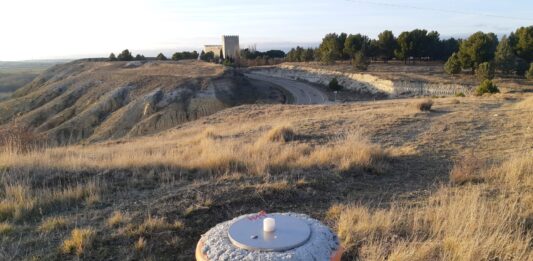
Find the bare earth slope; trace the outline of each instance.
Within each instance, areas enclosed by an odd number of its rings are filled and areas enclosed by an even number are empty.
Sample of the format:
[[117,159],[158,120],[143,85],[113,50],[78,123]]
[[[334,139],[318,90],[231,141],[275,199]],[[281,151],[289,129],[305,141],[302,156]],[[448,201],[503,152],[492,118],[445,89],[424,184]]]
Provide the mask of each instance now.
[[6,124],[15,119],[18,123],[46,136],[52,144],[71,144],[83,141],[91,142],[157,132],[240,103],[255,100],[254,93],[248,93],[238,89],[244,84],[235,82],[240,80],[221,66],[195,61],[170,62],[98,62],[77,61],[67,64],[54,66],[36,78],[33,82],[18,90],[11,99],[0,103],[0,124]]

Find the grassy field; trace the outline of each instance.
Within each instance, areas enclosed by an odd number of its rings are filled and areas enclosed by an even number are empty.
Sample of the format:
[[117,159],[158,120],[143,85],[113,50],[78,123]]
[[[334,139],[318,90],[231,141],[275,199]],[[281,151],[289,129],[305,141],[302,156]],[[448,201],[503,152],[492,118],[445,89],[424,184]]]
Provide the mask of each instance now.
[[93,144],[51,148],[30,146],[35,138],[29,134],[9,132],[0,155],[0,241],[0,258],[65,260],[81,258],[91,260],[110,259],[191,260],[199,236],[218,223],[242,214],[261,211],[293,211],[306,213],[325,222],[335,229],[347,249],[346,260],[526,260],[533,258],[531,243],[533,212],[532,181],[533,165],[533,97],[526,94],[498,94],[493,96],[433,99],[432,111],[420,111],[421,98],[331,105],[296,106],[292,105],[246,105],[228,109],[155,135]]

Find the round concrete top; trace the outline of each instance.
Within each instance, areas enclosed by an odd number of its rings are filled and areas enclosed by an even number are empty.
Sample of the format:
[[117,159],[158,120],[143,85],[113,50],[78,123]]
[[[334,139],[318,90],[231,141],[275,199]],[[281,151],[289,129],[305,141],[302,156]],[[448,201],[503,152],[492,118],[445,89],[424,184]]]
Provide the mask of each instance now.
[[[292,216],[276,214],[266,214],[258,218],[249,218],[245,217],[238,220],[229,227],[228,235],[232,243],[237,247],[248,250],[280,252],[296,248],[306,243],[311,235],[311,229],[309,225],[299,218]],[[272,232],[263,232],[263,220],[266,218],[274,218],[276,230]]]
[[[200,245],[199,254],[205,257],[205,260],[225,260],[254,261],[260,260],[265,261],[296,261],[319,260],[330,260],[332,255],[340,248],[339,241],[335,234],[326,226],[319,221],[311,218],[307,215],[292,213],[278,213],[272,214],[260,213],[241,216],[229,221],[224,222],[217,225],[204,234],[200,240]],[[245,218],[251,220],[258,220],[261,225],[263,219],[272,215],[276,218],[276,231],[283,221],[278,221],[277,215],[295,218],[305,223],[310,229],[310,237],[299,246],[283,251],[271,251],[251,250],[242,248],[235,245],[230,238],[228,233],[233,224],[238,222]],[[247,235],[249,237],[254,235]],[[258,231],[262,232],[262,229]]]

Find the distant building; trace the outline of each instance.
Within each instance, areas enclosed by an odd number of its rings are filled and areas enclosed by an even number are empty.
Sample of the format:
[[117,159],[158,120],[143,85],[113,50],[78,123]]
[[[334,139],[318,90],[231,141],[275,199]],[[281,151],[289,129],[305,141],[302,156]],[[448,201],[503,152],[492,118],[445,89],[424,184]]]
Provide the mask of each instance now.
[[238,57],[240,52],[239,40],[239,36],[234,35],[236,36],[222,36],[223,46],[223,54],[224,58],[232,58],[234,59]]
[[223,57],[224,58],[232,58],[234,59],[238,57],[240,52],[239,37],[240,36],[233,35],[229,36],[223,35],[222,38],[222,45],[204,45],[204,53],[213,52],[215,57],[220,57],[221,52]]
[[223,45],[205,45],[204,48],[204,53],[213,52],[215,57],[218,58],[219,58],[221,53],[223,49]]

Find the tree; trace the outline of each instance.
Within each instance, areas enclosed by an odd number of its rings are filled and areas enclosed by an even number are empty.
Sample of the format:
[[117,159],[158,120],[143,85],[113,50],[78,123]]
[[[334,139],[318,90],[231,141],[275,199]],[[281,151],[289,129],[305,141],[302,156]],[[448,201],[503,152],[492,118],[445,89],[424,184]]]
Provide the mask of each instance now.
[[494,58],[494,54],[498,44],[498,40],[496,36],[492,33],[486,34],[482,32],[477,32],[461,43],[459,50],[459,57],[461,60],[462,67],[466,69],[470,68],[475,70],[481,63],[490,61]]
[[385,30],[387,31],[384,31],[378,35],[377,45],[378,51],[378,55],[382,60],[386,62],[391,59],[394,58],[394,52],[398,45],[396,39],[392,31]]
[[111,53],[109,56],[109,61],[116,61],[117,59],[114,53]]
[[480,96],[486,93],[491,93],[489,94],[495,93],[499,93],[499,88],[490,80],[484,80],[476,89],[476,95]]
[[205,52],[203,60],[206,61],[213,61],[215,59],[215,55],[213,51],[210,51],[206,53]]
[[135,60],[139,61],[146,60],[145,56],[140,54],[138,54],[135,56]]
[[333,91],[339,91],[343,89],[343,86],[340,85],[337,79],[338,78],[333,78],[328,85],[329,89]]
[[338,49],[337,51],[340,55],[339,59],[341,59],[346,60],[350,58],[350,57],[345,54],[344,53],[343,51],[346,40],[348,36],[346,33],[341,33],[337,38],[338,45]]
[[280,50],[271,50],[267,51],[263,54],[269,58],[283,58],[287,55],[286,54],[284,51]]
[[533,25],[528,27],[521,27],[509,36],[510,42],[517,56],[523,59],[528,63],[533,62]]
[[412,56],[412,43],[411,39],[410,32],[403,32],[398,36],[397,41],[397,48],[394,52],[396,57],[400,60],[403,60],[405,63],[409,57]]
[[528,80],[533,80],[533,63],[531,63],[528,71],[526,76]]
[[128,49],[123,50],[118,56],[117,59],[120,61],[129,61],[133,60],[133,57],[131,53]]
[[485,62],[480,64],[475,72],[477,77],[480,81],[488,80],[492,80],[494,77],[494,67],[492,63],[488,62]]
[[516,60],[515,67],[515,74],[519,76],[524,76],[524,75],[528,69],[528,64],[525,59],[521,58],[517,58]]
[[323,38],[322,42],[319,47],[320,59],[323,63],[330,64],[335,62],[335,60],[340,59],[342,54],[341,51],[342,48],[339,42],[338,35],[334,33],[330,34],[328,34]]
[[353,59],[352,61],[352,65],[357,69],[361,71],[365,71],[367,70],[370,63],[370,62],[365,55],[364,52],[360,51],[355,54]]
[[160,53],[159,53],[156,58],[158,60],[164,61],[168,59],[167,58],[164,54]]
[[303,61],[306,62],[310,62],[314,60],[315,60],[314,53],[314,49],[312,48],[308,48],[304,51],[303,56]]
[[457,53],[459,50],[460,41],[455,39],[456,38],[448,38],[450,39],[442,40],[440,41],[437,53],[437,56],[433,58],[440,60],[445,60],[449,59],[452,55],[453,53]]
[[363,55],[366,55],[366,51],[367,49],[370,45],[370,39],[366,36],[359,34],[355,34],[357,35],[350,35],[345,39],[343,52],[344,54],[353,60],[355,57],[357,53],[363,53]]
[[445,72],[451,75],[460,73],[461,71],[461,63],[458,55],[456,54],[458,53],[453,53],[447,61],[444,66],[444,70],[447,71]]
[[495,59],[496,67],[502,71],[502,72],[507,74],[509,73],[515,69],[516,57],[514,53],[511,45],[510,42],[506,36],[503,36],[497,47],[495,54]]

